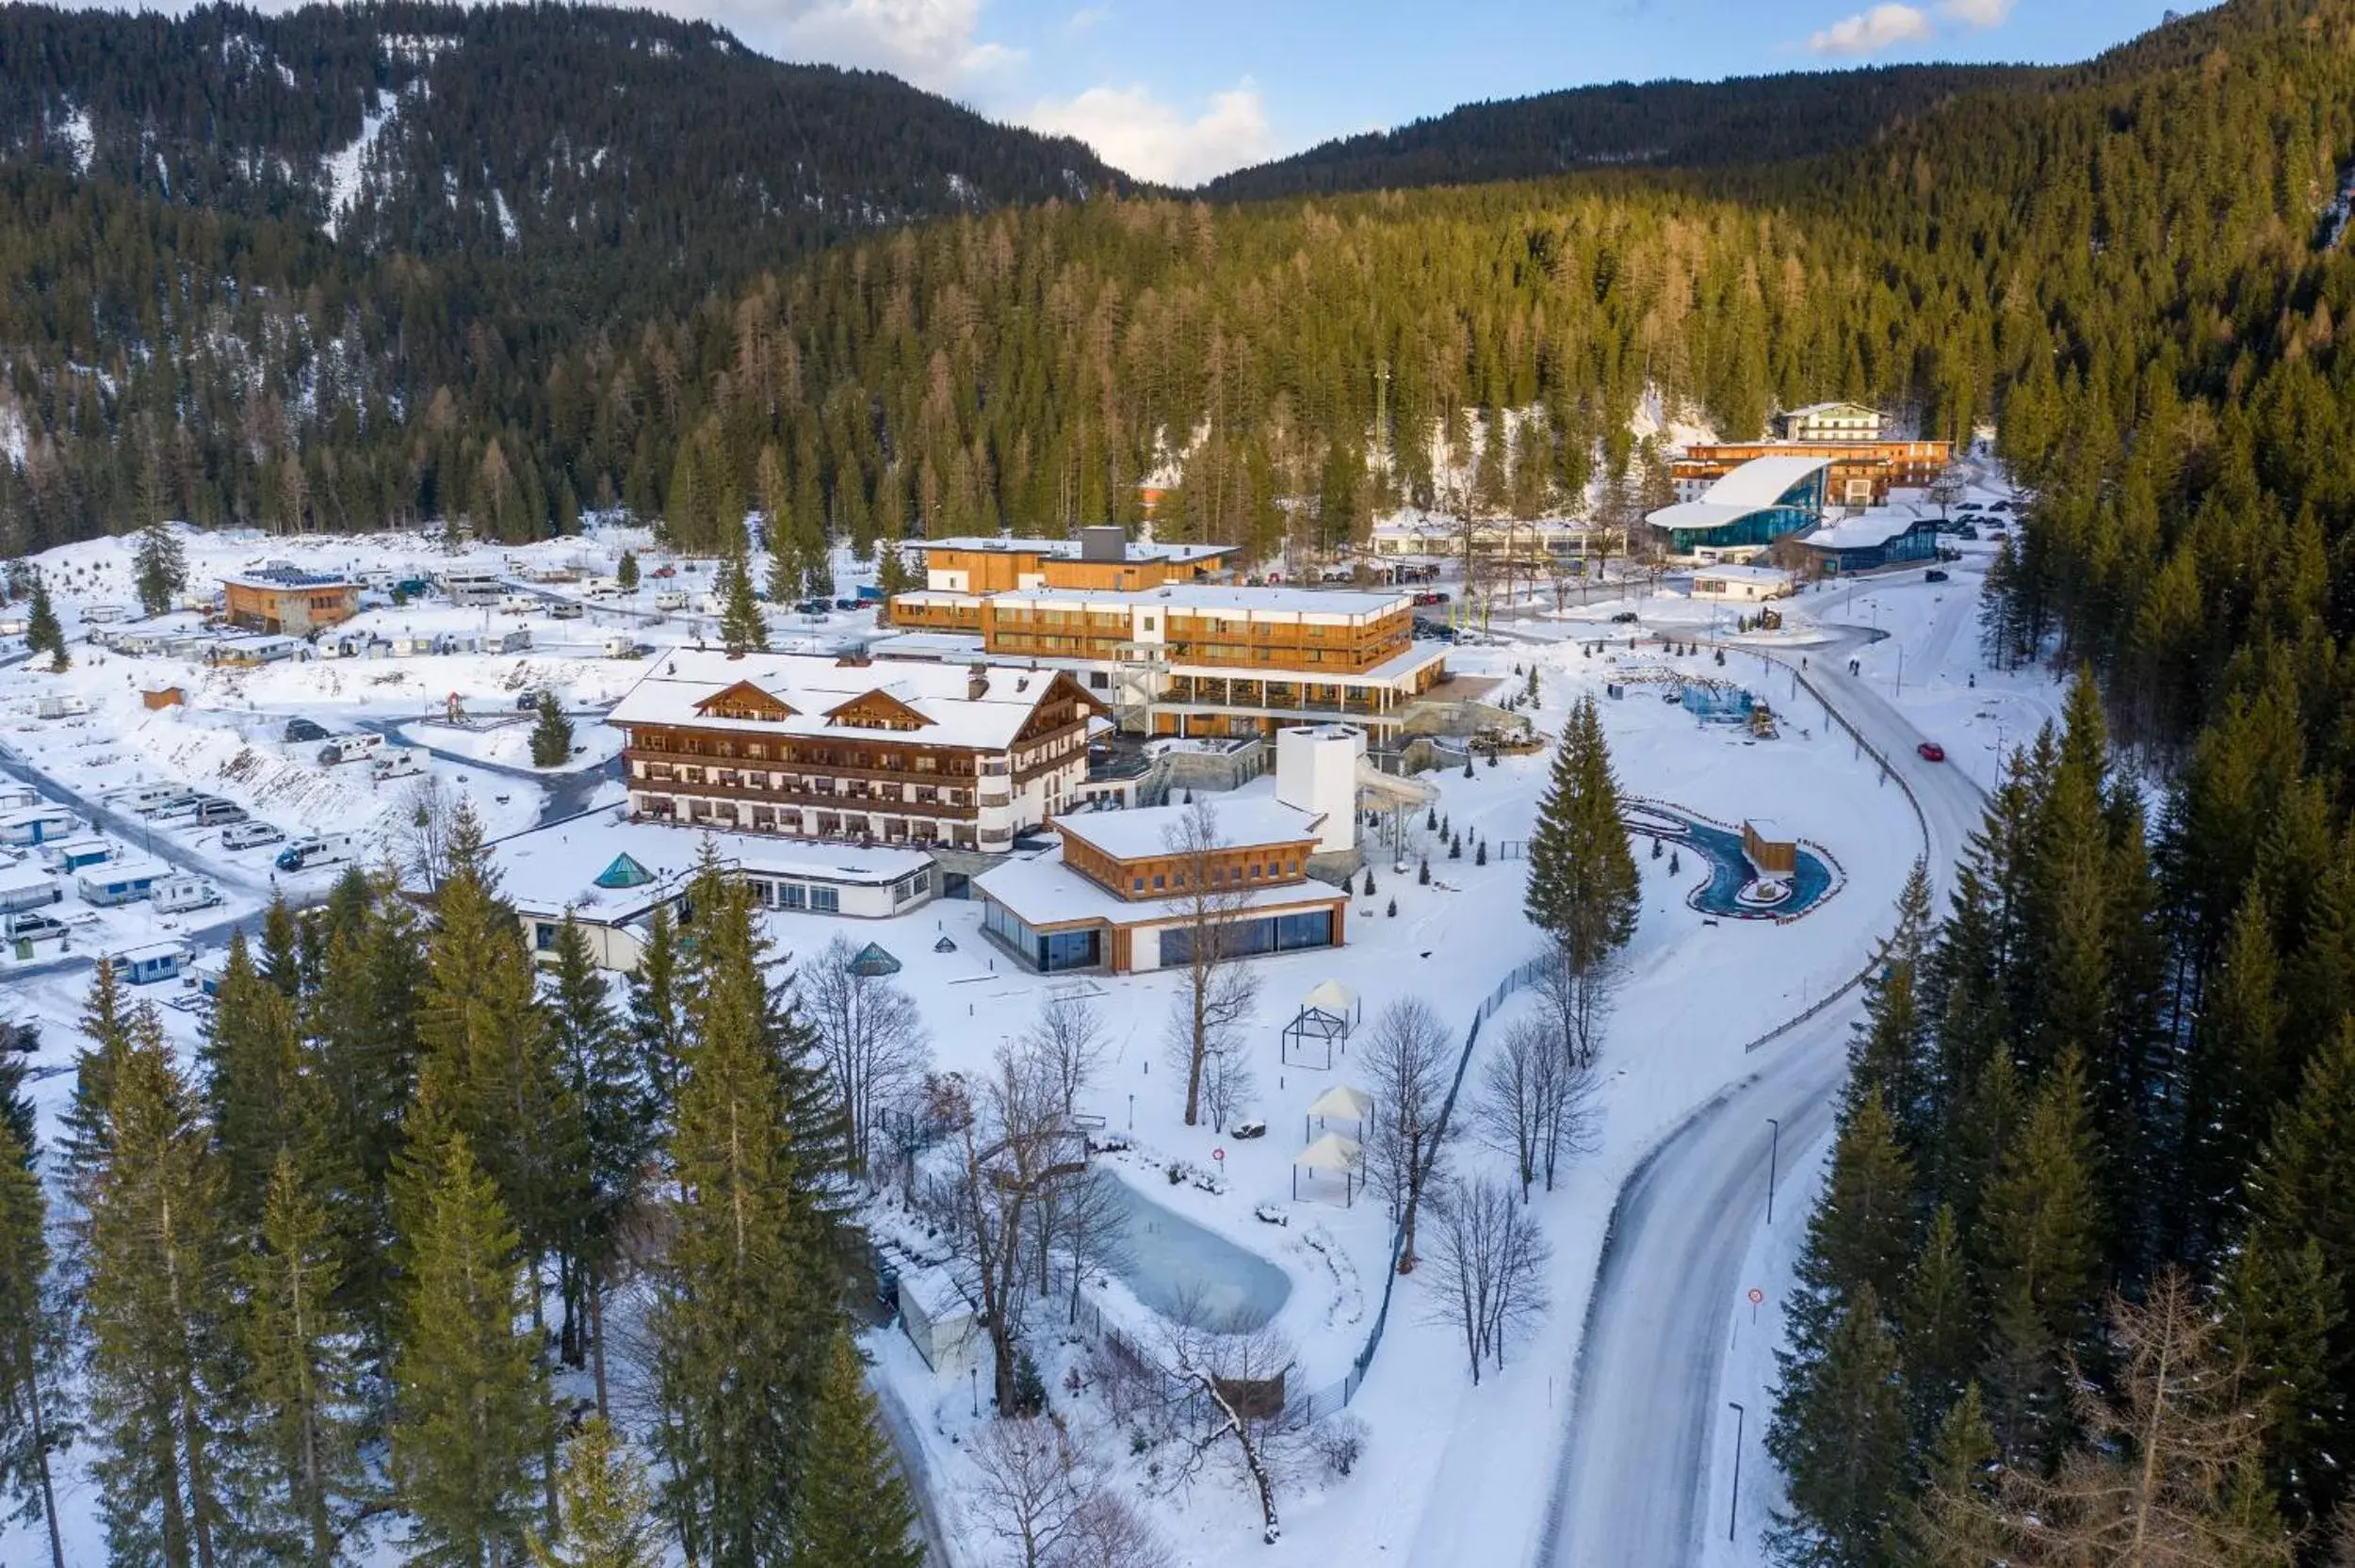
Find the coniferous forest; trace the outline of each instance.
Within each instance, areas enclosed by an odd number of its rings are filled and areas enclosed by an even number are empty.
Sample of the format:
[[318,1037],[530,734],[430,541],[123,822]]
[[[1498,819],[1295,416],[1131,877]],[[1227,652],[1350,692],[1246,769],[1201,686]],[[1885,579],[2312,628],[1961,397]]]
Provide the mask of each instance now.
[[[58,1147],[37,1149],[21,1083],[0,1080],[0,1501],[27,1519],[54,1514],[53,1459],[70,1439],[89,1460],[112,1560],[170,1564],[334,1563],[373,1532],[418,1563],[558,1562],[748,1564],[781,1560],[796,1531],[843,1538],[846,1499],[856,1499],[875,1554],[806,1560],[896,1562],[913,1513],[882,1452],[857,1361],[842,1348],[850,1251],[838,1214],[845,1145],[788,990],[774,984],[748,891],[712,860],[696,879],[691,931],[662,926],[627,997],[611,997],[584,936],[567,921],[547,994],[462,807],[428,918],[386,874],[349,873],[326,905],[299,915],[273,905],[258,944],[234,939],[199,1061],[176,1060],[150,1003],[135,1003],[101,964],[80,1024],[88,1039]],[[658,1481],[612,1435],[624,1427],[660,1461]],[[54,1218],[34,1161],[63,1176]]]

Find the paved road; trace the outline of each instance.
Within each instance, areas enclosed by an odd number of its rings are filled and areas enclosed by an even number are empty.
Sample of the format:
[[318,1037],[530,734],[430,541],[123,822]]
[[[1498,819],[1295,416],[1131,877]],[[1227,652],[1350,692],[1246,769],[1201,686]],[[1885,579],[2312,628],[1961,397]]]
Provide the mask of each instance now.
[[[1714,1429],[1725,1333],[1746,1248],[1762,1218],[1768,1155],[1767,1118],[1780,1118],[1785,1151],[1811,1148],[1826,1131],[1861,998],[1854,993],[1760,1048],[1757,1073],[1699,1109],[1657,1147],[1627,1182],[1615,1209],[1584,1336],[1570,1429],[1539,1555],[1541,1568],[1686,1568],[1698,1558],[1708,1441]],[[1812,648],[1803,681],[1890,762],[1921,806],[1927,851],[1941,900],[1951,867],[1980,819],[1984,797],[1959,769],[1917,758],[1918,732],[1866,682],[1846,676],[1843,645]],[[1750,1458],[1759,1459],[1753,1420]]]

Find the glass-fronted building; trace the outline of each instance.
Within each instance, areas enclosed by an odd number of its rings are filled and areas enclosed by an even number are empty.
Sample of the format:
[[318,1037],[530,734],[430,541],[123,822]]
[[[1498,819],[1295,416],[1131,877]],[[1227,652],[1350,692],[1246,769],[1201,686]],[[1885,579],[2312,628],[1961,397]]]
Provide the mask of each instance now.
[[1747,461],[1716,481],[1699,498],[1653,511],[1646,521],[1671,555],[1708,562],[1757,554],[1778,539],[1817,525],[1824,517],[1830,460],[1819,457],[1776,456]]

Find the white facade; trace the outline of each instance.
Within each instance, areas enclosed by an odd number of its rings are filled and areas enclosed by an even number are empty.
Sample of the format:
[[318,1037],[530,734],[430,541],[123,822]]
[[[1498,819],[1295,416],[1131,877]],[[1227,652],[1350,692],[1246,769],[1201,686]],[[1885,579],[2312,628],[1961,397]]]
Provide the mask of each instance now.
[[1289,727],[1276,732],[1276,800],[1321,818],[1317,847],[1318,853],[1344,852],[1354,848],[1356,840],[1356,773],[1366,749],[1365,732],[1353,726],[1335,724]]
[[1759,602],[1787,596],[1794,590],[1790,573],[1770,567],[1749,566],[1720,566],[1694,572],[1692,593],[1693,599],[1735,602]]

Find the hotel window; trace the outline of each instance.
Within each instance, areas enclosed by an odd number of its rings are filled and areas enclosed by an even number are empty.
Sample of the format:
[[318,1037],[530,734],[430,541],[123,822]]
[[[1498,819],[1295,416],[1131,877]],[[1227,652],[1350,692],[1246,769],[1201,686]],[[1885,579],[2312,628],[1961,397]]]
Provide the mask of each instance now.
[[773,907],[786,910],[801,910],[806,907],[807,894],[804,883],[781,881],[774,884],[774,900]]
[[839,889],[828,886],[814,886],[809,889],[809,900],[812,913],[839,913]]

